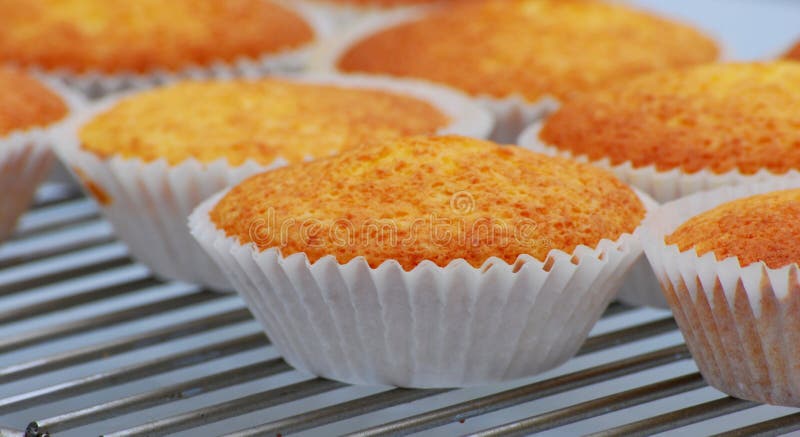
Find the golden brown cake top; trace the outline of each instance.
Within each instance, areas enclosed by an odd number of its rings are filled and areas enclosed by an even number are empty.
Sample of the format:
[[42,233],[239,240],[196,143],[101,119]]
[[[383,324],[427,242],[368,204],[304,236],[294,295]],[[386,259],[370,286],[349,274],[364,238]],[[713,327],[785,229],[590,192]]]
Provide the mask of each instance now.
[[800,61],[800,42],[799,42],[791,48],[785,55],[784,57],[787,59],[793,60]]
[[243,244],[254,243],[262,250],[278,246],[284,256],[304,251],[312,262],[331,254],[342,264],[362,255],[373,268],[388,260],[397,260],[407,271],[425,260],[430,260],[442,267],[461,257],[477,268],[492,256],[512,264],[523,253],[544,261],[552,248],[571,253],[579,244],[595,247],[603,237],[613,240],[637,227],[645,212],[642,203],[632,190],[605,170],[559,158],[550,157],[519,148],[458,136],[410,137],[356,148],[333,157],[287,167],[252,177],[230,191],[212,210],[210,216],[215,225]]
[[24,130],[35,127],[43,127],[58,121],[67,115],[68,109],[64,101],[59,96],[33,77],[19,71],[0,67],[0,138],[18,130]]
[[800,262],[800,195],[800,189],[793,189],[748,197],[725,203],[690,219],[665,239],[668,244],[676,244],[682,252],[694,248],[699,256],[712,252],[718,261],[731,257],[738,257],[740,264],[744,266],[761,261],[771,268],[780,268],[787,265]]
[[561,99],[608,82],[663,68],[696,64],[716,59],[719,50],[713,41],[689,27],[621,6],[589,0],[488,0],[479,2],[455,2],[451,7],[434,12],[418,20],[397,25],[367,37],[351,46],[338,60],[338,68],[344,71],[356,71],[422,78],[451,85],[472,94],[499,97],[520,94],[532,101],[548,95]]
[[231,61],[241,57],[256,57],[299,47],[313,41],[315,37],[313,29],[300,15],[280,5],[263,0],[0,0],[0,60],[52,69],[64,68],[78,72],[97,70],[110,73],[126,71],[145,72],[157,69],[177,70],[194,64],[203,65],[219,60]]
[[126,98],[82,127],[79,134],[83,149],[105,158],[116,156],[152,161],[163,158],[172,165],[193,158],[205,163],[225,158],[234,166],[251,159],[262,164],[270,164],[280,157],[289,162],[326,156],[361,143],[415,134],[433,134],[450,123],[448,117],[430,103],[413,97],[372,89],[354,88],[294,82],[280,79],[184,82],[167,87],[144,92]]
[[745,174],[752,174],[763,168],[779,174],[800,167],[800,64],[791,62],[711,65],[680,70],[659,72],[633,79],[625,83],[575,99],[565,104],[545,122],[539,136],[543,142],[595,160],[607,158],[615,165],[630,161],[636,167],[655,165],[660,172],[677,168],[689,174],[705,169],[721,174],[736,169]]

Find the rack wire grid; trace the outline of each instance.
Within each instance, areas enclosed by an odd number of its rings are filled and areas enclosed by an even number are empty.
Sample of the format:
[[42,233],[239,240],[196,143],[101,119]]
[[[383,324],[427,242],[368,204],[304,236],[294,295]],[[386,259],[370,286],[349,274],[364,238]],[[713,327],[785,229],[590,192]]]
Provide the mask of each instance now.
[[499,436],[541,433],[552,435],[648,435],[657,433],[751,435],[776,435],[800,429],[800,413],[793,409],[761,405],[728,397],[704,384],[669,312],[612,304],[577,356],[566,364],[538,376],[497,385],[454,390],[415,390],[386,387],[356,387],[296,372],[281,359],[237,295],[207,292],[194,285],[156,280],[147,269],[130,258],[125,246],[116,240],[109,224],[99,216],[96,205],[71,186],[50,184],[40,190],[35,207],[23,218],[14,239],[0,247],[0,426],[0,436],[204,436],[359,435],[460,435]]

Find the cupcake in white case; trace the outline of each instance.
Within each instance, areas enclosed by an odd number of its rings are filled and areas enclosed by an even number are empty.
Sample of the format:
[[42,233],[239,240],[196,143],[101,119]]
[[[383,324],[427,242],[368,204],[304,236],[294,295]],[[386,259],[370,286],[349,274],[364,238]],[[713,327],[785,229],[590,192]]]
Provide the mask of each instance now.
[[51,146],[57,139],[50,136],[50,129],[68,116],[70,111],[80,106],[80,100],[67,91],[16,70],[0,68],[0,193],[0,242],[6,239],[14,230],[17,220],[28,208],[40,183],[45,179],[49,172],[53,161]]
[[445,84],[465,91],[493,111],[498,121],[493,140],[511,144],[531,122],[554,110],[559,102],[604,84],[666,67],[678,67],[713,61],[718,57],[718,48],[713,41],[689,27],[620,5],[595,1],[573,0],[488,0],[446,2],[430,8],[400,11],[394,14],[377,16],[362,22],[340,38],[333,38],[321,47],[319,56],[314,59],[312,68],[418,78]]
[[450,387],[475,385],[528,376],[561,364],[576,352],[614,294],[623,274],[641,253],[638,240],[631,235],[645,214],[645,204],[632,190],[604,171],[561,159],[463,137],[408,137],[360,147],[330,158],[270,171],[253,177],[203,203],[190,217],[192,233],[230,278],[285,359],[299,369],[345,382],[413,387]]
[[44,0],[4,0],[0,5],[0,64],[8,63],[58,76],[92,96],[99,96],[112,91],[144,84],[158,84],[174,78],[206,78],[224,75],[256,75],[276,71],[294,71],[304,68],[311,49],[330,33],[331,27],[323,17],[313,11],[288,3],[282,4],[268,0],[64,0],[56,2]]
[[[699,191],[726,185],[745,184],[776,178],[795,177],[800,169],[800,129],[800,63],[773,62],[768,63],[720,64],[653,73],[571,100],[547,119],[530,127],[517,142],[522,146],[540,152],[572,158],[611,170],[622,180],[649,194],[658,201],[665,202]],[[656,281],[646,281],[647,272],[642,270],[639,281],[631,279],[621,297],[629,303],[665,306]]]
[[491,115],[457,92],[426,84],[361,76],[346,77],[333,75],[282,79],[182,82],[163,88],[106,99],[73,119],[63,130],[63,137],[72,140],[59,148],[59,156],[78,176],[106,213],[120,238],[128,244],[133,255],[161,277],[201,284],[215,290],[230,290],[229,282],[192,238],[186,226],[187,217],[202,200],[252,174],[283,165],[326,156],[367,141],[417,134],[454,133],[483,137],[492,129]]
[[800,214],[800,179],[786,179],[744,186],[727,187],[695,194],[664,205],[644,220],[643,243],[647,256],[664,288],[665,295],[701,372],[710,385],[735,397],[772,404],[799,407],[800,403],[800,281],[797,271],[800,260],[800,230],[797,219]]
[[571,100],[548,118],[531,126],[518,140],[518,144],[536,151],[568,157],[610,169],[621,179],[646,192],[660,202],[670,201],[695,192],[726,185],[755,182],[774,177],[795,176],[800,168],[800,132],[796,128],[800,118],[800,64],[791,62],[716,64],[651,73]]

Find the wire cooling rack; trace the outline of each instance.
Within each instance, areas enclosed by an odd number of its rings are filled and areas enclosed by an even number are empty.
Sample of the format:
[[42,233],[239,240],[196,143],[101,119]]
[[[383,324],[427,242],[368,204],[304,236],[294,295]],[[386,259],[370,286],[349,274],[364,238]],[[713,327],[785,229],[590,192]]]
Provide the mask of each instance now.
[[0,436],[151,436],[162,435],[211,436],[342,435],[462,435],[501,436],[540,433],[552,435],[648,435],[656,433],[755,435],[775,435],[800,429],[800,413],[793,409],[765,406],[734,399],[705,386],[668,312],[612,304],[576,358],[559,368],[533,378],[493,386],[454,390],[413,390],[382,387],[355,387],[302,374],[280,359],[237,295],[209,293],[192,285],[159,281],[129,257],[124,245],[115,240],[110,225],[100,217],[94,203],[69,186],[49,185],[40,191],[36,205],[22,221],[15,238],[0,248],[0,429]]

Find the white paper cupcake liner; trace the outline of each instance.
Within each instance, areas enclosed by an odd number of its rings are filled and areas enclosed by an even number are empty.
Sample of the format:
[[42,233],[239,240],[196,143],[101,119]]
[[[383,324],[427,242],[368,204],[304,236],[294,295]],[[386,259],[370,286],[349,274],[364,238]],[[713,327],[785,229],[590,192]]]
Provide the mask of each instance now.
[[736,257],[718,261],[712,252],[700,257],[693,249],[681,253],[676,245],[667,245],[664,238],[690,218],[724,203],[740,198],[767,192],[800,187],[800,180],[788,178],[745,186],[726,187],[689,196],[667,204],[649,215],[643,225],[643,244],[648,258],[663,287],[666,298],[702,374],[710,385],[732,396],[772,404],[800,407],[800,278],[797,264],[778,269],[769,268],[761,262],[742,267]]
[[[555,111],[559,105],[557,99],[551,96],[545,96],[534,102],[529,101],[520,95],[515,95],[504,98],[499,98],[486,95],[472,97],[475,101],[481,104],[493,113],[495,120],[495,127],[490,137],[493,141],[503,144],[511,144],[516,141],[521,131],[532,123]],[[311,59],[309,67],[311,71],[322,72],[340,72],[337,67],[339,59],[356,43],[364,38],[388,28],[417,19],[425,14],[425,8],[407,8],[368,17],[356,24],[347,32],[335,38],[331,38],[318,47]]]
[[[286,164],[285,160],[279,159],[267,166],[248,161],[241,166],[231,166],[224,158],[207,164],[191,158],[177,165],[169,165],[165,159],[151,162],[115,157],[104,159],[82,149],[78,139],[78,130],[96,115],[115,105],[123,96],[118,95],[108,97],[72,119],[61,131],[67,141],[58,148],[59,158],[77,174],[89,191],[93,193],[121,239],[129,245],[132,255],[139,261],[146,265],[159,277],[200,284],[217,291],[231,290],[229,282],[191,236],[186,225],[187,217],[200,202],[223,189],[236,184],[248,176]],[[286,78],[294,81],[373,89],[402,93],[430,102],[451,118],[452,123],[440,130],[440,133],[453,133],[484,138],[492,128],[491,116],[464,96],[446,89],[421,83],[363,76],[308,75],[300,77]]]
[[629,233],[615,241],[603,240],[595,250],[581,245],[571,254],[556,250],[551,251],[545,263],[523,254],[512,265],[496,258],[488,259],[481,268],[475,268],[461,258],[442,268],[427,260],[408,272],[397,261],[388,261],[373,269],[362,256],[342,265],[330,255],[311,264],[304,252],[283,258],[277,249],[261,251],[251,244],[241,245],[210,221],[209,213],[227,190],[201,204],[189,219],[193,235],[224,270],[284,358],[296,368],[317,375],[354,384],[376,384],[422,388],[471,386],[528,376],[555,367],[574,355],[616,292],[623,275],[641,253],[639,240]]
[[659,283],[646,257],[642,255],[638,258],[624,278],[616,298],[623,303],[634,306],[646,306],[656,308],[665,309],[670,308]]
[[795,178],[800,176],[800,172],[793,170],[784,174],[777,174],[762,170],[754,174],[743,174],[736,170],[721,174],[705,170],[689,174],[683,172],[678,169],[674,169],[667,171],[658,171],[654,165],[642,167],[634,167],[631,161],[613,166],[608,158],[600,160],[591,160],[585,155],[575,155],[568,151],[543,143],[538,136],[544,121],[539,121],[525,130],[518,140],[520,146],[542,153],[570,158],[582,162],[586,162],[610,170],[619,178],[625,182],[649,194],[658,202],[666,202],[698,192],[729,185],[749,184],[781,178]]
[[[0,199],[0,243],[13,233],[17,220],[28,208],[40,183],[45,180],[50,173],[54,159],[51,148],[59,139],[52,134],[61,121],[48,126],[15,131],[8,135],[0,138],[0,191],[3,195]],[[63,99],[69,112],[80,111],[84,104],[83,99],[59,84],[37,77],[40,81]]]
[[42,131],[28,131],[20,133],[15,133],[0,139],[0,190],[3,194],[0,203],[0,243],[13,233],[17,220],[28,208],[40,183],[46,178],[50,170],[53,159],[47,134]]
[[232,61],[221,60],[205,65],[191,65],[175,71],[161,69],[145,73],[131,72],[108,73],[99,71],[77,72],[66,69],[54,69],[31,68],[35,73],[55,78],[80,91],[90,98],[99,98],[109,94],[130,89],[140,89],[159,85],[180,79],[221,79],[237,77],[261,77],[268,74],[298,72],[304,70],[318,45],[334,33],[335,25],[326,18],[324,14],[308,6],[291,2],[287,6],[301,14],[315,31],[315,41],[298,48],[275,53],[270,53],[256,58],[244,56]]

